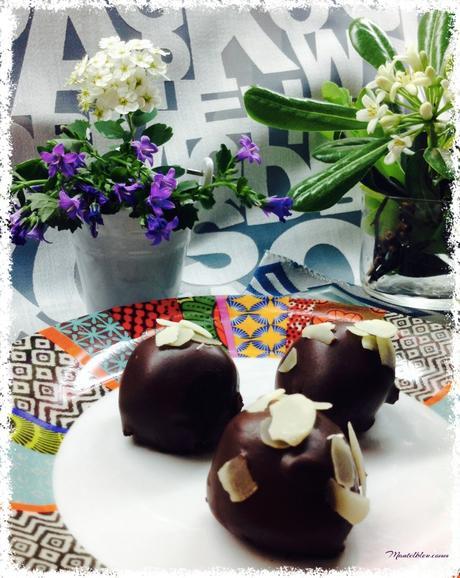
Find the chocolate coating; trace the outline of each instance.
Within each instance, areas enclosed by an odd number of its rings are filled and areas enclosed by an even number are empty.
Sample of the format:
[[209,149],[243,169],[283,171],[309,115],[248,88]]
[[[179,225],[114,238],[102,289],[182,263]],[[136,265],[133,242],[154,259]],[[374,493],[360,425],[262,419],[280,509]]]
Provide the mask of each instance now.
[[165,346],[157,347],[153,336],[140,343],[129,358],[121,380],[119,398],[119,405],[124,435],[132,435],[135,442],[164,452],[183,454],[203,452],[214,448],[227,423],[242,408],[242,400],[239,392],[237,371],[234,362],[222,347],[201,344],[191,341],[180,347]]
[[292,346],[297,350],[297,364],[287,373],[276,372],[276,388],[284,388],[288,394],[301,393],[315,401],[326,401],[332,403],[333,407],[323,413],[346,431],[347,422],[351,421],[355,430],[359,432],[365,431],[373,425],[376,413],[383,403],[395,403],[399,396],[399,391],[394,384],[395,374],[393,369],[382,364],[378,352],[362,348],[361,338],[346,330],[349,324],[337,324],[334,334],[336,338],[329,346],[317,340],[300,337]]
[[[328,479],[335,477],[331,456],[331,443],[326,436],[342,432],[336,425],[318,411],[313,431],[299,446],[280,449],[269,447],[261,441],[259,432],[260,422],[270,415],[269,410],[252,414],[244,411],[231,420],[224,432],[215,454],[207,480],[207,499],[212,512],[218,521],[232,533],[267,551],[282,555],[329,557],[335,556],[342,550],[345,539],[353,526],[336,513],[329,504],[327,494]],[[246,458],[248,468],[259,489],[243,502],[231,502],[228,494],[223,488],[216,474],[224,463],[241,454]]]

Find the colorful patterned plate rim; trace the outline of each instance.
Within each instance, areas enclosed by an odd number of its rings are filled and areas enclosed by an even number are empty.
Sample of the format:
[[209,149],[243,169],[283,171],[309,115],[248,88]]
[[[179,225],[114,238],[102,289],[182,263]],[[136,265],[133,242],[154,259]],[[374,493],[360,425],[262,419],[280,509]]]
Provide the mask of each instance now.
[[202,325],[226,346],[232,356],[242,358],[280,357],[306,324],[331,320],[337,323],[372,318],[385,318],[397,325],[399,338],[396,343],[398,387],[426,405],[433,405],[443,398],[449,389],[451,370],[450,360],[451,334],[445,326],[422,319],[373,308],[339,304],[323,300],[245,295],[241,296],[209,296],[154,300],[91,314],[50,327],[14,343],[11,352],[12,373],[11,450],[11,468],[12,498],[9,525],[12,557],[16,563],[29,569],[43,570],[103,568],[102,564],[83,548],[68,530],[55,504],[52,479],[55,457],[66,434],[78,417],[106,394],[118,387],[118,379],[136,342],[148,331],[155,329],[157,317],[174,320],[187,319]]

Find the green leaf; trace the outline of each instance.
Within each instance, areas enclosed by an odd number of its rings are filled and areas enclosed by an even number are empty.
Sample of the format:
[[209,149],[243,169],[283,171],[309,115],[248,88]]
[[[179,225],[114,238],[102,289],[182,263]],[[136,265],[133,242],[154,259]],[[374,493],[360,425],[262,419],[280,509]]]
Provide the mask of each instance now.
[[193,180],[185,180],[178,184],[173,194],[174,197],[176,194],[179,196],[185,192],[189,192],[190,191],[198,188],[198,184],[197,181]]
[[154,109],[150,112],[142,112],[141,110],[137,110],[132,114],[131,118],[132,122],[135,127],[140,127],[147,124],[156,117],[157,113],[157,109]]
[[78,119],[68,125],[62,126],[62,133],[66,134],[79,140],[87,140],[87,132],[90,126],[89,122],[85,120]]
[[14,170],[22,177],[26,180],[47,179],[48,177],[48,171],[45,167],[43,161],[39,158],[35,158],[23,162],[16,165]]
[[285,96],[261,87],[253,86],[244,94],[244,102],[247,113],[253,119],[263,124],[280,129],[307,131],[330,131],[365,128],[367,123],[356,120],[356,111],[352,108],[330,103],[326,103],[310,99],[298,99]]
[[87,144],[86,140],[75,139],[71,138],[59,138],[57,139],[53,139],[47,142],[53,147],[59,144],[63,144],[66,151],[74,152],[78,152]]
[[158,123],[150,126],[143,131],[143,135],[148,136],[152,142],[158,146],[163,144],[170,140],[173,135],[173,129],[165,124]]
[[341,87],[335,83],[331,81],[326,81],[322,84],[321,91],[322,97],[328,102],[349,107],[352,105],[352,98],[350,93],[348,89]]
[[370,143],[376,141],[376,139],[372,137],[366,137],[362,138],[345,138],[325,143],[316,148],[312,153],[313,158],[326,163],[333,163],[339,160],[349,153]]
[[178,178],[184,175],[186,171],[181,167],[178,165],[161,165],[163,166],[153,167],[155,168],[153,170],[157,173],[166,174],[170,168],[174,168],[175,170],[175,177]]
[[221,143],[221,148],[216,154],[216,164],[217,174],[224,174],[234,165],[233,156],[229,148],[225,145]]
[[188,203],[180,206],[176,208],[176,213],[179,219],[179,223],[177,229],[178,230],[189,228],[191,229],[196,221],[198,220],[198,211],[196,207],[192,203]]
[[423,156],[426,162],[440,175],[445,178],[449,180],[453,180],[454,174],[452,168],[448,166],[439,148],[430,147],[430,148],[425,149]]
[[323,210],[332,206],[347,192],[362,179],[368,170],[374,165],[377,160],[387,152],[387,143],[389,139],[378,139],[344,157],[319,174],[312,175],[292,188],[288,194],[294,199],[294,209],[300,211],[316,211]]
[[111,120],[103,121],[96,121],[95,124],[96,129],[108,139],[129,139],[130,135],[129,132],[125,131],[121,125],[123,119],[120,119],[116,121]]
[[[352,21],[348,30],[350,39],[353,46],[361,57],[376,69],[381,65],[392,60],[396,53],[384,31],[377,25],[365,18],[359,18]],[[396,68],[403,69],[401,63],[396,63]]]
[[399,163],[395,162],[388,165],[384,163],[383,159],[379,159],[375,165],[376,169],[385,177],[388,179],[393,179],[404,185],[405,181],[405,175]]
[[444,59],[452,35],[454,18],[453,14],[444,11],[434,10],[423,15],[420,20],[418,30],[418,44],[419,50],[427,53],[429,64],[441,75],[443,71]]
[[42,222],[47,221],[58,208],[58,202],[56,198],[51,198],[48,194],[42,193],[34,193],[29,196],[30,202],[30,209],[36,212]]
[[406,183],[406,188],[409,194],[413,198],[417,198],[433,200],[437,198],[436,191],[428,169],[428,165],[424,158],[424,148],[416,149],[417,144],[417,140],[415,140],[413,149],[417,151],[412,155],[405,155],[404,163]]

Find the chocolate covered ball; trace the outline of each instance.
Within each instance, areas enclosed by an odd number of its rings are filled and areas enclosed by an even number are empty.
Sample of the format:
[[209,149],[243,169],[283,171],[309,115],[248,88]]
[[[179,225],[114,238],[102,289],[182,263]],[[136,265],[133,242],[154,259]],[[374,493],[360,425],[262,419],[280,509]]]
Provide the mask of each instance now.
[[276,375],[276,387],[285,389],[287,393],[301,393],[314,400],[326,400],[332,403],[333,407],[324,413],[344,430],[349,420],[357,432],[364,432],[373,425],[376,413],[383,403],[393,404],[398,399],[399,391],[395,385],[395,354],[391,339],[396,334],[396,329],[392,324],[382,320],[369,320],[351,324],[334,324],[329,322],[316,325],[309,325],[303,331],[303,336],[296,340],[280,362]]
[[119,398],[119,405],[124,436],[132,436],[135,442],[167,453],[187,454],[204,452],[214,448],[228,422],[242,407],[236,366],[224,348],[213,344],[213,340],[202,335],[194,332],[189,325],[172,324],[155,336],[146,339],[139,344],[130,356],[121,380]]
[[231,420],[225,430],[217,448],[207,480],[207,498],[211,511],[219,522],[232,533],[269,553],[280,555],[331,557],[340,553],[353,524],[358,523],[367,515],[369,503],[365,495],[365,474],[358,443],[353,431],[353,453],[340,429],[317,409],[328,404],[315,404],[300,394],[284,395],[280,389],[263,397]]

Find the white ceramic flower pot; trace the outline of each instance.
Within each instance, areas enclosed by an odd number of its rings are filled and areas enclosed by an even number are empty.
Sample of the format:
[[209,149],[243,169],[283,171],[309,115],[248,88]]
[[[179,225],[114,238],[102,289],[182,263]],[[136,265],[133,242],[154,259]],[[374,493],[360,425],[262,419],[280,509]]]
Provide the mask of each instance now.
[[98,227],[99,234],[96,240],[92,237],[87,226],[76,231],[72,236],[77,265],[83,293],[83,299],[89,312],[104,310],[114,306],[176,296],[180,286],[184,262],[190,239],[190,229],[173,232],[170,240],[153,247],[145,236],[145,231],[140,226],[138,220],[129,218],[128,211],[124,210],[114,215],[103,215],[104,225]]

